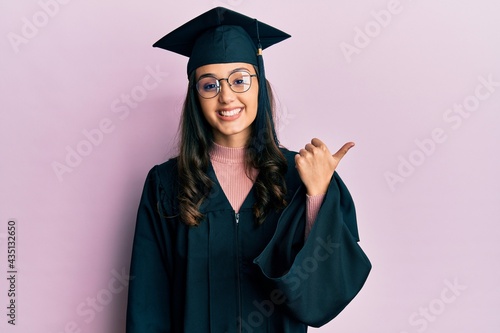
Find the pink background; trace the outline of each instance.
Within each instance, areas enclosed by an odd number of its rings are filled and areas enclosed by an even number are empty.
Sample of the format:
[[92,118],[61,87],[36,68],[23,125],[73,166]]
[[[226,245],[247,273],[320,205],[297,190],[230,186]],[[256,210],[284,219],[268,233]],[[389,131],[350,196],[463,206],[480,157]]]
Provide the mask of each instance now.
[[[157,39],[189,19],[219,4],[234,9],[289,32],[294,37],[264,52],[267,72],[279,100],[279,134],[284,145],[297,151],[313,137],[319,137],[334,151],[349,139],[357,143],[342,162],[338,170],[351,191],[357,205],[361,243],[375,267],[360,295],[331,323],[312,332],[393,333],[436,332],[447,333],[500,332],[499,200],[500,84],[500,6],[497,1],[477,0],[292,1],[207,0],[203,1],[2,1],[0,7],[0,157],[0,332],[76,333],[123,333],[127,288],[115,276],[128,273],[136,210],[147,170],[173,155],[179,114],[186,88],[186,58],[150,47]],[[18,282],[16,327],[7,324],[6,229],[9,218],[17,219]],[[66,159],[69,150],[80,151],[82,156]],[[57,174],[53,165],[68,165]],[[462,115],[455,111],[463,105]]]

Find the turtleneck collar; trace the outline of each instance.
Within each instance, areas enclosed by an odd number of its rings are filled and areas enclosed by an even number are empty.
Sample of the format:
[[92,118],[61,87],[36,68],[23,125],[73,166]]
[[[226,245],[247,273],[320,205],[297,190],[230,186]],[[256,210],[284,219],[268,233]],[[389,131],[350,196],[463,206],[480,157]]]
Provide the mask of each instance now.
[[245,162],[245,154],[246,148],[244,147],[233,148],[220,145],[214,142],[212,148],[209,153],[211,159],[214,161],[225,164],[240,164]]

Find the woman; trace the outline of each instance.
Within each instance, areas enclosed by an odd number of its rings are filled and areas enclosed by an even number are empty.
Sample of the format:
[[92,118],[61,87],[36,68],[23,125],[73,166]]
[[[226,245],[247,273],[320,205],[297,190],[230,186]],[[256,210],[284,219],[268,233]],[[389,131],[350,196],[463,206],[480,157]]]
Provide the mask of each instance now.
[[296,154],[279,146],[273,122],[272,100],[265,77],[261,49],[288,38],[287,34],[255,20],[223,8],[216,8],[194,19],[162,38],[154,45],[189,57],[188,68],[189,86],[180,126],[179,156],[153,168],[148,175],[139,209],[133,248],[127,317],[127,333],[184,332],[271,332],[290,333],[307,332],[307,325],[320,326],[335,317],[360,290],[372,266],[359,246],[354,208],[350,195],[334,169],[353,143],[346,143],[333,157],[325,144],[318,139],[314,139]]

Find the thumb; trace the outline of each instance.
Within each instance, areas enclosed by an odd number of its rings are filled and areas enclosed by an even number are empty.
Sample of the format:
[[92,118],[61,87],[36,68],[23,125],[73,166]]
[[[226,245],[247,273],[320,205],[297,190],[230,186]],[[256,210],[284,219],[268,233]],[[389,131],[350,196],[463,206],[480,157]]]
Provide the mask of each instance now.
[[346,142],[335,154],[331,155],[336,159],[340,161],[353,146],[354,148],[355,143],[353,142]]

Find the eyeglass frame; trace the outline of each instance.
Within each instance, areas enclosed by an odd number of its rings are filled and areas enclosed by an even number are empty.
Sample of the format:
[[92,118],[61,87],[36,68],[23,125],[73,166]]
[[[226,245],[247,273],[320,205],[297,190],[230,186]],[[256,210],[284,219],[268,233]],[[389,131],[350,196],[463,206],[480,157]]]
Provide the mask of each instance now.
[[[227,78],[223,78],[217,79],[214,75],[208,74],[200,76],[194,85],[193,85],[197,92],[200,97],[206,99],[211,99],[216,97],[220,94],[222,87],[221,81],[225,80],[229,86],[232,92],[237,93],[244,93],[251,89],[252,81],[251,79],[250,82],[248,89],[240,92],[233,90],[232,86],[233,86],[228,80],[230,76],[238,72],[243,72],[247,73],[251,77],[249,78],[258,77],[258,75],[256,74],[250,74],[250,72],[249,71],[240,69],[241,70],[236,70],[230,73],[228,77]],[[214,79],[217,83],[217,92],[214,96],[210,97],[204,97],[200,92],[198,86],[199,81],[203,78],[205,78],[206,77],[210,77]]]

